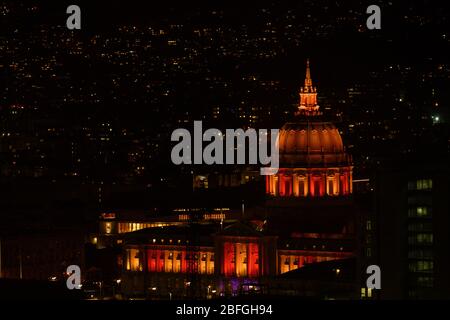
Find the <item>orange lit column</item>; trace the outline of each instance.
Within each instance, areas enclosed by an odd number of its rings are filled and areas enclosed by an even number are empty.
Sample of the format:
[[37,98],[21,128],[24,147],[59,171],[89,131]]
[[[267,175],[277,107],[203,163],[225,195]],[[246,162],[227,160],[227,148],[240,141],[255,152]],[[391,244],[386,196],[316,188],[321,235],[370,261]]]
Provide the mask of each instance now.
[[275,196],[279,196],[279,177],[278,175],[274,175],[273,178],[273,182],[274,194]]
[[280,196],[285,196],[285,182],[284,173],[281,173],[279,176],[279,192]]
[[240,248],[244,245],[240,244],[235,244],[235,251],[234,255],[235,267],[235,271],[234,273],[238,276],[242,276],[243,272],[242,267],[242,261],[240,251],[241,253],[242,248]]
[[295,172],[292,176],[293,188],[293,195],[296,197],[300,196],[299,195],[299,182],[298,178],[299,179],[297,174]]
[[289,268],[290,270],[294,270],[294,269],[298,268],[298,263],[296,266],[295,262],[298,261],[296,256],[292,256],[292,254],[290,258],[290,263]]
[[339,184],[339,173],[336,173],[335,172],[333,181],[334,185],[334,193],[338,195],[339,193],[340,195]]
[[258,251],[258,276],[263,276],[265,271],[264,261],[263,250],[263,244],[260,242],[259,241],[257,245]]
[[349,192],[348,177],[348,172],[346,172],[344,176],[345,193],[347,195]]
[[157,251],[153,248],[152,247],[150,259],[151,259],[151,271],[156,272],[157,270]]
[[302,182],[303,184],[304,192],[303,196],[308,196],[309,192],[309,179],[308,181],[309,177],[307,173],[306,175],[306,179]]
[[186,273],[187,271],[186,255],[186,251],[184,250],[182,250],[181,253],[181,271],[182,273]]
[[341,184],[340,193],[341,195],[345,195],[346,193],[345,175],[345,174],[346,173],[341,173],[339,178],[340,180],[340,186]]
[[258,272],[258,266],[257,262],[259,253],[258,250],[258,245],[255,243],[249,243],[248,246],[247,260],[248,268],[248,276],[251,277],[256,277],[259,275]]
[[155,254],[155,250],[153,249],[148,249],[147,252],[147,270],[151,272],[155,272],[156,270],[156,259],[153,259],[153,257]]
[[271,195],[275,195],[276,191],[275,184],[275,179],[276,175],[272,175],[268,177],[270,177],[270,193]]
[[346,171],[344,174],[344,194],[347,195],[348,193],[348,174]]
[[159,258],[160,260],[160,264],[159,269],[160,267],[160,272],[164,272],[165,270],[165,250],[161,249],[163,250],[160,250],[160,254]]
[[237,271],[238,251],[237,244],[235,243],[233,243],[233,251],[234,263],[232,269],[232,273],[233,275],[237,275]]
[[173,255],[172,253],[172,258],[171,260],[170,252],[167,250],[165,250],[164,257],[164,271],[167,272],[173,272]]
[[235,272],[235,263],[233,263],[234,256],[235,252],[235,248],[234,244],[229,242],[225,242],[224,245],[224,251],[223,268],[225,276],[232,276]]
[[[244,261],[245,275],[248,276],[249,274],[249,243],[245,243],[243,246],[245,246],[246,253],[245,256]],[[246,262],[245,260],[246,258]]]
[[303,267],[305,263],[304,260],[304,256],[299,256],[299,266],[298,266],[299,268]]
[[308,177],[309,191],[309,195],[313,197],[314,197],[315,193],[314,186],[314,179],[312,173],[308,173]]
[[206,264],[206,270],[207,274],[212,274],[213,272],[213,262],[211,261],[212,255],[210,252],[208,252],[206,258],[207,259]]

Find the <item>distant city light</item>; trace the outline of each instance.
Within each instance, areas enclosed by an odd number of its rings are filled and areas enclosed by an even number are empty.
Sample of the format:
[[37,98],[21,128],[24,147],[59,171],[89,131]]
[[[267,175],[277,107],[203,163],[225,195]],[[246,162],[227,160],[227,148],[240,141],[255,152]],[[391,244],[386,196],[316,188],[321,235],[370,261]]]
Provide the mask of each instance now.
[[433,116],[432,118],[433,122],[433,124],[436,124],[440,122],[440,117],[436,115],[437,116]]

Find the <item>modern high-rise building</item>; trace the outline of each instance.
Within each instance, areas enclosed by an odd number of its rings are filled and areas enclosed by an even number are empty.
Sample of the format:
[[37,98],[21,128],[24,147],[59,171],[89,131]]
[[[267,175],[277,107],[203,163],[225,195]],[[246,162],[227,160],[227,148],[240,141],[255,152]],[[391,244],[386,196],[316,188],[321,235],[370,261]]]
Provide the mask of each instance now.
[[378,259],[382,277],[382,288],[379,295],[383,299],[450,299],[450,237],[448,231],[450,224],[450,180],[448,159],[427,155],[423,157],[408,157],[399,162],[385,166],[378,172],[376,181],[376,218],[378,245]]

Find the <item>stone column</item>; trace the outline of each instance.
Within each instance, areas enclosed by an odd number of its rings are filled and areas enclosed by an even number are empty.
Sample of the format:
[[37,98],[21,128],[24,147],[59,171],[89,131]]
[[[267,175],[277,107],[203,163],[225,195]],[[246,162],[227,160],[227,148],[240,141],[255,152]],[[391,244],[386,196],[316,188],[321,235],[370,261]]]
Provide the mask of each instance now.
[[274,191],[274,195],[277,196],[279,195],[279,176],[278,174],[274,176],[273,177],[273,183]]
[[299,178],[297,173],[293,173],[292,178],[293,191],[293,195],[296,197],[299,197],[299,180],[298,180]]

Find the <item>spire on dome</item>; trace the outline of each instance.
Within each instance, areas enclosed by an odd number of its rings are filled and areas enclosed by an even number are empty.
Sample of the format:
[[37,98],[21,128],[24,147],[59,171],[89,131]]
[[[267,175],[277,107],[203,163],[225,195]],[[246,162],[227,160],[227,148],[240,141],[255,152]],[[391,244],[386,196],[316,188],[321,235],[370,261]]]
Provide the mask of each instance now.
[[319,106],[317,103],[317,92],[316,88],[312,86],[312,81],[311,76],[309,59],[307,59],[306,66],[306,74],[305,79],[304,86],[300,88],[300,93],[299,91],[300,98],[300,102],[296,114],[311,116],[320,115]]
[[306,64],[306,76],[305,78],[304,87],[312,87],[312,81],[310,73],[309,59],[308,57]]

